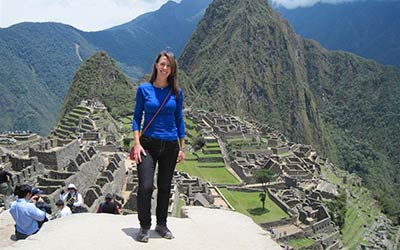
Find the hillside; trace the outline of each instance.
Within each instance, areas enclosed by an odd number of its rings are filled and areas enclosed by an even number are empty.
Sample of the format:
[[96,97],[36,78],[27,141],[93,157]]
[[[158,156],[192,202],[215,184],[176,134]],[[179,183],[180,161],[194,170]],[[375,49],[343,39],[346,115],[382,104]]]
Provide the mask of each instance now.
[[115,118],[119,118],[132,112],[134,103],[134,96],[133,87],[126,77],[117,66],[115,61],[108,56],[106,52],[97,52],[83,63],[74,76],[70,87],[64,101],[60,114],[59,119],[62,119],[74,107],[80,104],[82,100],[97,100],[104,104],[107,108],[109,113]]
[[340,166],[350,171],[360,174],[384,204],[386,209],[395,219],[400,203],[399,197],[395,195],[398,188],[399,170],[397,149],[399,145],[399,132],[400,72],[392,67],[386,67],[349,53],[341,52],[329,52],[315,42],[302,39],[295,34],[287,22],[282,20],[270,7],[266,1],[233,0],[227,1],[216,0],[209,7],[189,41],[179,61],[183,69],[190,79],[189,99],[196,100],[193,106],[229,113],[262,121],[284,132],[291,140],[313,145]]
[[64,98],[68,90],[74,74],[82,62],[99,50],[105,50],[115,59],[118,66],[132,81],[140,79],[145,72],[151,71],[151,65],[157,52],[170,47],[174,52],[178,56],[191,33],[196,26],[210,0],[185,0],[180,3],[169,2],[156,11],[142,15],[130,22],[101,32],[84,32],[60,23],[22,23],[0,30],[0,89],[0,112],[2,116],[0,123],[0,131],[31,130],[42,135],[48,134],[55,124]]
[[[142,15],[127,23],[110,29],[98,32],[82,32],[70,26],[57,23],[23,23],[4,29],[0,29],[0,52],[1,56],[0,77],[1,94],[0,109],[3,118],[0,122],[0,131],[19,130],[32,130],[43,135],[48,133],[56,121],[56,117],[73,76],[81,62],[100,49],[106,51],[116,60],[119,67],[132,82],[142,77],[143,72],[149,71],[156,52],[170,47],[178,58],[189,37],[212,0],[185,0],[180,3],[169,2],[156,11]],[[302,36],[320,41],[326,48],[333,49],[350,50],[357,54],[388,64],[398,65],[398,31],[399,21],[398,17],[399,3],[395,1],[364,1],[362,2],[333,5],[327,4],[318,4],[309,8],[300,8],[292,10],[278,9]]]
[[0,112],[2,116],[0,123],[0,131],[7,130],[31,130],[43,134],[47,133],[54,125],[59,110],[60,104],[65,95],[74,72],[81,62],[81,58],[86,59],[95,49],[80,35],[79,31],[70,26],[54,23],[23,23],[4,29],[0,29],[0,52],[1,56],[0,77],[1,98],[0,105]]
[[361,56],[375,60],[380,63],[400,67],[400,58],[399,56],[400,46],[398,42],[400,39],[400,17],[398,14],[400,11],[400,1],[354,1],[337,4],[318,3],[311,7],[291,9],[291,10],[280,7],[275,9],[281,13],[284,18],[288,20],[296,32],[305,38],[314,39],[330,50],[340,50],[349,51]]

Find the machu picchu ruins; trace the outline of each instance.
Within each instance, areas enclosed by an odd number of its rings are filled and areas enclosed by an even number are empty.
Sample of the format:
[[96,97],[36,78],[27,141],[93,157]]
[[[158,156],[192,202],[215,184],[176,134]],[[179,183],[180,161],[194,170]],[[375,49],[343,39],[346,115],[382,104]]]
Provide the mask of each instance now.
[[[289,245],[292,240],[308,238],[313,242],[307,246],[313,249],[343,249],[344,243],[339,228],[332,219],[327,204],[338,197],[343,184],[347,185],[346,191],[350,196],[363,185],[360,178],[337,170],[329,160],[320,155],[310,146],[291,142],[282,134],[264,124],[244,120],[234,116],[199,110],[185,110],[188,152],[186,163],[178,165],[174,175],[168,212],[173,217],[185,217],[183,206],[198,206],[235,211],[235,201],[225,195],[236,192],[257,195],[264,190],[255,177],[255,172],[262,169],[270,170],[274,177],[267,185],[267,197],[281,213],[273,218],[258,223],[274,240],[284,246]],[[55,129],[48,138],[44,138],[29,132],[12,136],[12,133],[1,135],[2,140],[0,150],[2,167],[13,174],[12,185],[25,182],[44,191],[45,200],[53,207],[61,192],[69,183],[74,183],[83,197],[85,212],[94,213],[107,193],[112,193],[123,214],[134,214],[137,208],[136,194],[138,182],[136,166],[130,159],[123,144],[132,145],[128,134],[121,132],[123,126],[130,126],[130,120],[115,121],[108,113],[106,108],[99,101],[83,101],[60,120]],[[387,246],[384,240],[393,230],[386,219],[379,215],[380,226],[371,231],[363,228],[362,235],[370,235],[367,239],[375,245]],[[332,182],[332,175],[338,182]],[[353,202],[361,198],[353,197]],[[185,169],[185,164],[191,167]],[[194,169],[199,172],[193,174]]]

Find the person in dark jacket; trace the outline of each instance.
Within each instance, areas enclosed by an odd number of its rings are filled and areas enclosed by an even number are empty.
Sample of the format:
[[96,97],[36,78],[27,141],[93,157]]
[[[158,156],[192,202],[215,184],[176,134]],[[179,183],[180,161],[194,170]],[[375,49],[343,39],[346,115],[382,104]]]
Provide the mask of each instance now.
[[[46,203],[42,197],[40,196],[44,193],[43,192],[41,189],[37,188],[33,188],[31,194],[33,195],[31,196],[36,196],[35,201],[36,201],[35,204],[36,207],[50,215],[52,214],[52,209],[50,205]],[[44,223],[48,221],[47,217],[42,221],[38,221],[38,225],[40,229]]]
[[12,174],[7,171],[2,168],[4,167],[0,167],[0,194],[7,195],[7,196],[12,194],[12,190],[10,184],[12,176]]
[[108,193],[105,197],[105,202],[102,202],[99,206],[97,210],[97,213],[103,213],[116,214],[120,214],[120,211],[118,205],[114,202],[112,200],[112,195]]

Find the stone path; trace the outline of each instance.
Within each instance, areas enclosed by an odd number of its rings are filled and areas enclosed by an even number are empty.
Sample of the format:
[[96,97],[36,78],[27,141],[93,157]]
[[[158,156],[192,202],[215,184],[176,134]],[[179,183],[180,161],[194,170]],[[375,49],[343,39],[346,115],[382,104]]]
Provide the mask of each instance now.
[[[0,249],[9,250],[28,250],[65,249],[106,250],[115,249],[121,250],[128,249],[153,249],[178,250],[182,249],[201,250],[223,249],[238,250],[246,249],[259,250],[277,250],[282,248],[271,239],[269,234],[263,230],[248,217],[239,213],[225,210],[211,209],[200,207],[185,207],[188,218],[169,218],[169,225],[176,238],[172,240],[166,240],[160,237],[155,231],[151,230],[149,243],[140,243],[134,239],[139,229],[136,215],[130,215],[124,216],[118,215],[87,213],[77,214],[61,219],[54,220],[45,224],[40,232],[23,241],[14,242],[7,247]],[[10,235],[3,235],[9,239]]]

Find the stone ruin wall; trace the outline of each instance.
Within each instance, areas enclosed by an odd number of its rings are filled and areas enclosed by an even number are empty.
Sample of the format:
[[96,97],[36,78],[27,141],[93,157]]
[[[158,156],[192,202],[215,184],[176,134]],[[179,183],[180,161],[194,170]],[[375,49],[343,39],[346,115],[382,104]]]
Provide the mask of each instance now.
[[[92,212],[96,211],[98,204],[104,200],[104,196],[109,193],[120,196],[123,188],[125,175],[125,168],[120,166],[123,164],[121,158],[117,155],[106,156],[100,153],[96,153],[89,159],[87,159],[88,155],[82,156],[85,152],[81,152],[77,157],[81,160],[74,162],[79,165],[76,173],[64,180],[66,186],[71,183],[75,184],[82,196],[88,211]],[[61,189],[51,195],[52,199],[55,200],[59,197]],[[63,187],[64,191],[65,187]]]
[[29,148],[29,157],[37,157],[39,161],[46,166],[46,168],[54,170],[60,170],[67,165],[68,165],[70,160],[75,158],[75,156],[80,152],[80,146],[78,140],[72,141],[65,145],[60,144],[60,142],[52,140],[54,141],[44,143],[36,144]]

